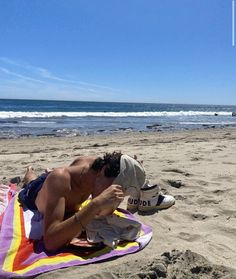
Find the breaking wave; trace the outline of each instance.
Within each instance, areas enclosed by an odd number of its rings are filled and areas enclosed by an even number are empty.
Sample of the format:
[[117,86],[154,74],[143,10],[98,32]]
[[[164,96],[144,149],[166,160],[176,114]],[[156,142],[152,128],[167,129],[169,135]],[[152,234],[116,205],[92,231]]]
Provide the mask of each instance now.
[[26,112],[20,111],[16,112],[12,111],[0,111],[0,119],[15,118],[50,118],[57,117],[55,118],[64,117],[160,117],[167,116],[165,117],[180,116],[212,116],[216,115],[224,116],[228,116],[232,115],[232,112],[222,111],[220,112],[212,111],[159,111],[129,112],[36,112],[38,111],[32,112]]

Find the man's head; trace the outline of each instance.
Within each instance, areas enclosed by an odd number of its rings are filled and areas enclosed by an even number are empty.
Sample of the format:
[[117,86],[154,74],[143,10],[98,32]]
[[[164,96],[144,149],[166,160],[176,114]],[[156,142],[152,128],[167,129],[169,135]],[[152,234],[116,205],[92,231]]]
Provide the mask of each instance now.
[[[110,181],[114,179],[111,183],[121,185],[126,196],[127,195],[136,195],[144,184],[146,179],[145,171],[142,165],[136,160],[128,155],[122,154],[119,152],[115,152],[111,153],[107,153],[102,157],[97,158],[94,162],[92,166],[93,170],[102,172],[104,178]],[[99,183],[98,183],[96,188],[98,188]],[[102,183],[104,183],[104,179]]]
[[93,194],[92,192],[93,197],[95,197],[102,193],[104,190],[112,184],[115,177],[117,177],[120,171],[120,159],[122,155],[120,152],[115,152],[111,153],[107,153],[102,157],[98,157],[93,163],[91,167],[97,174],[97,177],[94,185]]
[[91,166],[94,171],[102,171],[104,168],[104,176],[108,178],[114,177],[113,178],[117,177],[120,171],[120,159],[122,155],[120,152],[114,152],[112,153],[107,153],[102,157],[98,157]]

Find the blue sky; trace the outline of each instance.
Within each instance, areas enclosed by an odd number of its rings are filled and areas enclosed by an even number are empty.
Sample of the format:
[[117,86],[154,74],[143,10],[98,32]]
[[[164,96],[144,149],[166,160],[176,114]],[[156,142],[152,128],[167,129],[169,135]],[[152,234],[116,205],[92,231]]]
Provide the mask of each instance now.
[[65,100],[156,102],[167,103],[236,104],[236,47],[232,47],[232,0],[174,0],[170,1],[156,0],[50,0],[20,0],[0,1],[0,98],[54,99]]

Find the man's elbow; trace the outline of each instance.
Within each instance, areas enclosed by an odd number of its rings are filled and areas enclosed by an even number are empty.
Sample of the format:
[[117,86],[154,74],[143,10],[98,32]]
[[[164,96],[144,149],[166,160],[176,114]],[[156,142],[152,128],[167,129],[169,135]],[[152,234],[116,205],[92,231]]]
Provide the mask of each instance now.
[[53,241],[52,237],[51,239],[48,237],[44,237],[44,243],[45,249],[49,252],[55,252],[60,248],[63,246],[61,245],[55,241],[55,237]]

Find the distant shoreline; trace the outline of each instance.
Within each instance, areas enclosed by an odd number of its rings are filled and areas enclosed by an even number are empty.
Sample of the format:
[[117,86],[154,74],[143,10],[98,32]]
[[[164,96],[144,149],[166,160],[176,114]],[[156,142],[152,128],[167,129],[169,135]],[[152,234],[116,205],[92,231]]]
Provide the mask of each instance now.
[[162,127],[158,124],[153,124],[152,127],[151,127],[146,130],[140,130],[140,131],[132,129],[131,127],[127,128],[124,128],[120,127],[113,131],[98,130],[98,131],[90,133],[86,133],[64,134],[48,133],[37,135],[27,134],[23,134],[16,137],[8,137],[0,136],[0,140],[15,139],[29,139],[36,138],[34,139],[41,138],[67,138],[65,139],[80,137],[78,138],[85,137],[83,138],[90,137],[98,137],[123,136],[133,134],[154,134],[158,135],[163,134],[170,134],[190,132],[213,131],[211,132],[219,130],[220,131],[229,129],[236,129],[236,124],[230,125],[223,125],[219,126],[215,125],[205,125],[203,124],[201,128],[183,129],[170,129],[170,127]]
[[28,141],[33,140],[53,140],[53,139],[61,141],[66,140],[70,140],[74,141],[76,138],[85,140],[88,139],[108,139],[133,136],[137,137],[142,136],[155,136],[159,137],[175,135],[196,134],[213,133],[211,134],[218,133],[223,133],[223,132],[227,133],[236,130],[236,126],[232,127],[226,126],[228,127],[220,127],[216,128],[208,127],[204,127],[201,129],[178,130],[169,130],[157,131],[153,130],[145,131],[135,131],[129,130],[123,131],[121,130],[116,132],[110,133],[97,133],[81,135],[80,134],[76,135],[59,135],[61,136],[51,134],[47,134],[36,136],[30,135],[12,138],[6,138],[0,137],[0,143],[6,141],[20,141],[24,140]]

